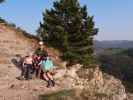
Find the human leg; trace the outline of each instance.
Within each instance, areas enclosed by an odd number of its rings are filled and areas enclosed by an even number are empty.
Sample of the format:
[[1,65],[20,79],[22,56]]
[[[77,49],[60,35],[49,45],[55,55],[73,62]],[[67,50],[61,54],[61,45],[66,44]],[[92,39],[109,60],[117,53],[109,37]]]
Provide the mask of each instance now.
[[25,78],[28,80],[28,79],[32,79],[32,65],[28,64],[27,63],[26,72]]
[[50,87],[51,82],[48,77],[46,73],[47,72],[44,72],[43,77],[47,82],[47,86],[45,87]]
[[46,74],[52,86],[55,86],[55,82],[51,73],[48,71]]

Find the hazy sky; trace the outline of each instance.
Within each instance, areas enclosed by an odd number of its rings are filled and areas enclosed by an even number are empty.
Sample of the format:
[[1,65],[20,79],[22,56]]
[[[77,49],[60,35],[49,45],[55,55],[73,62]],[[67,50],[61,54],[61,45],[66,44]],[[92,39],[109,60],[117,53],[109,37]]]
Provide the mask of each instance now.
[[[96,23],[96,27],[100,28],[99,29],[99,32],[97,36],[96,35],[96,39],[101,40],[133,40],[133,0],[80,0],[80,4],[82,5],[86,4],[88,8],[88,12],[90,15],[94,15],[94,19]],[[21,27],[27,31],[35,34],[36,29],[39,27],[39,23],[42,19],[42,12],[45,11],[46,8],[51,8],[52,6],[52,2],[55,0],[6,0],[6,2],[2,4],[0,4],[0,16],[7,20],[8,21],[16,24],[16,25]]]

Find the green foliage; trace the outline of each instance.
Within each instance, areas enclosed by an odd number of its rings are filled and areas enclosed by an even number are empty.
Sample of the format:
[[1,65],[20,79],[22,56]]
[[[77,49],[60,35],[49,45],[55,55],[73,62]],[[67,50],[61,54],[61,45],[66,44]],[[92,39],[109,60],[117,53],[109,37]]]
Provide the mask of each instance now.
[[99,55],[97,58],[102,65],[101,69],[105,72],[113,75],[116,77],[128,82],[133,82],[133,66],[132,68],[133,64],[133,58],[132,54],[133,50],[132,48],[128,49],[124,49],[126,50],[122,49],[121,50],[119,49],[120,50],[114,49],[112,49],[112,53],[111,53],[111,49],[108,51],[110,52],[108,55],[107,53]]
[[68,100],[71,98],[69,97],[74,98],[73,95],[74,97],[74,90],[63,90],[55,93],[50,94],[42,95],[39,96],[39,100]]
[[0,17],[0,23],[6,23],[6,21]]
[[6,0],[0,0],[0,3],[4,2]]
[[35,54],[42,56],[47,56],[48,55],[46,51],[42,50],[40,49],[42,48],[38,48],[37,50],[36,48]]
[[10,26],[16,28],[16,25],[13,23],[9,23]]
[[93,20],[93,16],[89,16],[87,12],[87,7],[85,6],[81,7],[78,1],[79,0],[58,0],[60,1],[55,1],[53,4],[53,8],[49,10],[46,10],[44,14],[43,12],[43,21],[44,22],[40,23],[40,26],[38,30],[37,29],[38,35],[45,43],[58,49],[63,52],[63,56],[62,54],[63,59],[69,61],[74,62],[78,62],[85,65],[91,64],[90,63],[93,57],[93,36],[97,34],[98,30],[99,29],[95,28],[95,24]]
[[2,23],[6,26],[14,29],[18,32],[22,33],[23,35],[31,39],[33,38],[37,40],[39,40],[39,38],[38,37],[27,32],[20,27],[17,27],[14,23],[10,23],[5,20],[4,19],[0,17],[0,23]]
[[133,58],[133,48],[128,48],[130,49],[125,50],[119,53],[121,54],[126,55],[132,58]]

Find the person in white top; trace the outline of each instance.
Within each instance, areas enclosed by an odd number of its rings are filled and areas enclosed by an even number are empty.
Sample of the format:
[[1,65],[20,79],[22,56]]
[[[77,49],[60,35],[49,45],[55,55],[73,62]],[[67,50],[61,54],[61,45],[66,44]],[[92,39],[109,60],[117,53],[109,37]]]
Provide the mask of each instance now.
[[17,78],[21,80],[26,79],[27,80],[32,79],[31,75],[33,71],[33,59],[31,54],[29,54],[29,55],[25,57],[22,65],[22,72],[20,77]]

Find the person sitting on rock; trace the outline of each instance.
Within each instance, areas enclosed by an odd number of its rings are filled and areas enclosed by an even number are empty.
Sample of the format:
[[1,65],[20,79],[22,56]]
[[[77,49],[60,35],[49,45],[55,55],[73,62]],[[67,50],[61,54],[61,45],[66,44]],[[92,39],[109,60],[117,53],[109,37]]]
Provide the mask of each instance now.
[[55,82],[52,75],[52,71],[54,66],[53,63],[52,59],[47,55],[48,56],[44,59],[43,60],[41,63],[41,67],[43,71],[43,77],[47,82],[47,84],[48,82],[47,87],[53,86],[54,87],[55,86]]

